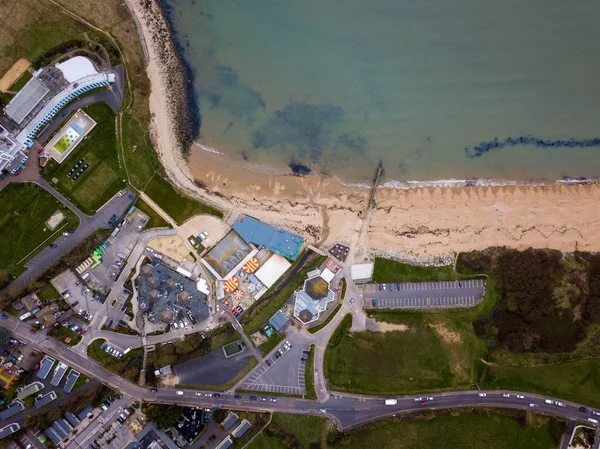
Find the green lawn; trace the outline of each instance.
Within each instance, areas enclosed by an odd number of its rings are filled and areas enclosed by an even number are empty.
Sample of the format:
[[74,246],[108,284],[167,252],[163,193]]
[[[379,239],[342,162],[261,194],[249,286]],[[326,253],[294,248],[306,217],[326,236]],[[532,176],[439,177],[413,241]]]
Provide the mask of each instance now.
[[160,215],[145,202],[140,198],[139,198],[135,204],[138,209],[144,213],[149,216],[149,221],[145,229],[147,230],[155,228],[171,228],[172,226]]
[[176,190],[167,180],[155,174],[145,190],[145,193],[154,201],[170,216],[179,224],[181,224],[193,216],[200,214],[209,214],[222,218],[223,214],[219,210],[190,198]]
[[267,340],[267,341],[260,345],[259,348],[263,356],[266,356],[268,354],[277,346],[283,341],[285,337],[274,331],[271,336]]
[[481,385],[482,388],[491,389],[507,389],[533,392],[574,401],[596,407],[600,407],[600,360],[596,359],[581,360],[554,365],[537,367],[501,366],[493,365],[488,368],[484,381]]
[[[243,324],[244,331],[248,335],[250,335],[262,328],[262,327],[274,313],[282,307],[295,290],[303,284],[309,271],[313,270],[321,265],[325,260],[327,256],[315,256],[312,260],[303,266],[292,279],[287,279],[285,273],[282,279],[268,290],[263,297],[270,299],[256,305],[246,313],[251,314],[251,318]],[[269,297],[273,292],[277,292],[273,297]]]
[[[79,144],[63,162],[59,164],[52,160],[42,169],[43,176],[51,183],[53,178],[59,179],[55,187],[78,206],[85,213],[91,215],[104,204],[121,189],[125,187],[123,172],[119,166],[119,162],[115,132],[115,114],[105,103],[101,102],[84,108],[85,112],[98,123],[83,142]],[[76,181],[66,175],[69,171],[79,159],[83,159],[90,165]]]
[[[263,432],[256,438],[252,442],[247,449],[276,449],[293,447],[297,447],[305,449],[310,449],[314,447],[322,447],[321,444],[325,439],[327,428],[327,420],[319,417],[274,413],[271,422]],[[284,444],[284,440],[297,442],[298,446],[291,446],[288,444]]]
[[45,301],[43,300],[51,301],[55,300],[59,298],[59,293],[49,281],[47,284],[46,284],[40,289],[36,292],[36,294],[40,300]]
[[[62,231],[57,229],[77,228],[79,221],[77,217],[44,189],[34,184],[22,183],[11,183],[0,191],[0,211],[4,211],[0,216],[0,270],[7,270],[15,275],[27,260],[20,261],[42,243],[38,251],[45,248],[53,239],[44,242],[52,236],[58,237]],[[55,212],[60,209],[65,215],[65,219],[54,232],[46,229],[45,222]],[[29,258],[36,254],[32,253]]]
[[[74,346],[80,342],[82,338],[79,334],[67,328],[62,326],[52,327],[47,334],[58,340],[62,343],[66,344],[70,346]],[[65,341],[66,338],[70,338],[70,340],[67,344]]]
[[88,356],[98,361],[104,368],[133,382],[137,383],[139,379],[139,375],[143,361],[143,348],[137,348],[132,350],[120,359],[113,356],[102,350],[101,346],[105,343],[105,339],[98,339],[89,344],[87,348],[87,352]]
[[562,426],[552,418],[537,416],[528,416],[526,428],[521,427],[516,413],[504,413],[480,410],[475,412],[456,412],[435,417],[421,418],[401,418],[374,423],[362,429],[360,428],[348,435],[340,435],[339,441],[326,447],[334,449],[362,449],[366,448],[389,449],[423,449],[442,448],[479,449],[483,447],[487,449],[554,449],[558,447]]
[[320,324],[310,328],[308,330],[309,333],[313,334],[326,327],[337,314],[343,305],[339,303],[329,315],[325,321],[324,321]]
[[31,72],[27,71],[23,73],[23,75],[8,89],[11,91],[16,92],[20,91],[23,87],[33,76]]
[[467,276],[454,272],[452,266],[432,267],[424,267],[403,263],[393,260],[377,257],[376,256],[374,266],[373,281],[378,283],[383,282],[409,282],[432,281],[444,281],[468,278],[472,278],[474,276]]

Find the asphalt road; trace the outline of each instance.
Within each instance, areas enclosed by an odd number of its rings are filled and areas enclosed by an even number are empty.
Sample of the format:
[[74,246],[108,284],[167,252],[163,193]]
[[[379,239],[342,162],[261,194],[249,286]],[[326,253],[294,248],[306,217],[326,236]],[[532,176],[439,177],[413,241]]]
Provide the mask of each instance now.
[[[411,396],[396,396],[396,405],[385,405],[384,398],[332,393],[326,401],[322,402],[286,397],[281,397],[275,402],[256,400],[250,400],[250,395],[244,394],[241,399],[235,399],[234,395],[224,393],[218,398],[206,398],[203,393],[196,390],[180,390],[173,388],[162,388],[154,393],[107,371],[94,361],[90,360],[51,338],[39,333],[33,334],[29,332],[30,327],[11,316],[5,320],[0,320],[0,326],[9,330],[19,339],[57,358],[90,377],[97,379],[124,395],[126,400],[134,399],[165,404],[175,404],[206,407],[221,407],[235,410],[268,411],[302,414],[324,414],[335,420],[343,430],[372,420],[391,415],[430,409],[442,409],[462,407],[498,407],[528,410],[578,421],[586,422],[592,416],[590,411],[584,413],[579,410],[580,404],[564,401],[565,407],[544,403],[545,397],[538,394],[510,392],[510,397],[504,398],[501,391],[466,391],[425,394],[421,397],[432,396],[433,400],[427,401],[423,406]],[[526,398],[518,399],[516,394],[521,394]]]

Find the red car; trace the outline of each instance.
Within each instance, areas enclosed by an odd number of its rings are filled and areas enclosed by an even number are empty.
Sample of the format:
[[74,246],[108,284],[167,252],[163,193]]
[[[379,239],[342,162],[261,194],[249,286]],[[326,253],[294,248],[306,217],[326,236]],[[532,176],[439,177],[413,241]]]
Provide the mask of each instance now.
[[36,330],[35,329],[30,329],[29,331],[31,334],[35,334],[36,332]]
[[37,150],[37,154],[39,154],[43,151],[43,147],[41,147]]
[[425,406],[427,403],[427,401],[421,401],[420,404],[421,406]]
[[79,335],[85,335],[87,331],[85,330],[83,330],[79,332]]

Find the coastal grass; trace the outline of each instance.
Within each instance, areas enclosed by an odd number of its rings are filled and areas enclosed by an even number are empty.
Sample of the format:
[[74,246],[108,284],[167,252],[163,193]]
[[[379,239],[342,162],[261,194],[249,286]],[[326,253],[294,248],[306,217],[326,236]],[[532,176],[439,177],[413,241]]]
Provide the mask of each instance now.
[[21,76],[14,84],[10,86],[9,90],[13,92],[17,92],[21,90],[25,85],[33,76],[31,72],[29,71],[25,71]]
[[266,356],[267,355],[284,340],[285,337],[274,331],[271,336],[267,338],[267,340],[259,346],[262,356]]
[[96,339],[87,346],[87,355],[97,361],[106,369],[133,382],[137,383],[139,379],[139,374],[143,364],[143,348],[138,348],[134,349],[119,359],[118,359],[100,348],[106,341],[103,339]]
[[[306,263],[298,269],[298,266],[302,263],[303,259],[299,258],[296,265],[293,265],[290,270],[297,269],[296,273],[293,277],[289,278],[285,276],[267,291],[264,296],[269,299],[255,306],[248,312],[252,313],[251,318],[243,324],[244,331],[248,336],[259,330],[268,320],[273,315],[283,306],[296,289],[303,285],[308,272],[320,266],[325,260],[327,256],[315,256],[312,260]],[[269,297],[273,292],[277,292],[273,297]]]
[[315,345],[311,343],[309,350],[309,355],[305,358],[307,358],[305,369],[305,388],[306,392],[305,397],[308,399],[317,399],[317,395],[315,387],[314,376]]
[[144,192],[160,207],[180,225],[184,223],[187,219],[199,214],[208,214],[217,216],[219,218],[223,217],[222,212],[213,207],[199,202],[187,196],[180,192],[166,180],[160,176],[155,175],[150,182]]
[[430,267],[426,267],[408,264],[380,257],[376,257],[374,262],[373,281],[377,283],[394,282],[411,282],[434,281],[447,281],[471,278],[474,276],[462,275],[454,271],[452,266]]
[[[120,168],[115,131],[115,114],[109,106],[102,102],[84,108],[85,112],[95,120],[97,124],[84,141],[81,142],[63,162],[59,164],[52,160],[41,170],[43,175],[50,183],[54,177],[59,181],[54,186],[64,195],[76,204],[85,214],[92,215],[126,185],[123,181],[124,174]],[[76,181],[67,176],[68,172],[81,158],[90,165]]]
[[307,329],[309,333],[313,334],[319,331],[327,326],[336,315],[338,313],[342,306],[342,304],[338,304],[334,309],[329,315],[326,320],[322,322],[322,323],[315,326]]
[[386,449],[420,449],[443,448],[479,449],[483,447],[490,449],[554,449],[558,446],[564,425],[554,418],[509,411],[472,410],[474,411],[455,411],[437,416],[433,414],[393,418],[373,423],[355,430],[346,435],[340,435],[336,442],[327,446],[332,449],[342,448],[347,449],[371,448]]
[[0,4],[0,21],[2,25],[0,33],[0,74],[4,74],[18,59],[23,58],[33,61],[44,54],[48,50],[66,41],[73,39],[83,39],[83,33],[88,29],[76,21],[66,16],[50,3],[45,1],[29,0],[21,0],[16,2],[4,2]]
[[[32,257],[47,246],[52,240],[51,236],[60,235],[60,230],[51,231],[47,229],[45,223],[58,209],[65,213],[65,218],[58,228],[76,228],[79,222],[78,217],[39,185],[27,183],[12,183],[0,190],[0,211],[4,211],[0,216],[0,269],[15,275],[20,273],[26,260],[22,260],[29,254],[28,258]],[[38,250],[35,248],[42,244]],[[48,239],[48,243],[43,243]]]
[[144,213],[149,216],[149,221],[145,229],[147,230],[157,228],[172,228],[172,226],[159,214],[149,205],[139,197],[135,205],[138,209]]

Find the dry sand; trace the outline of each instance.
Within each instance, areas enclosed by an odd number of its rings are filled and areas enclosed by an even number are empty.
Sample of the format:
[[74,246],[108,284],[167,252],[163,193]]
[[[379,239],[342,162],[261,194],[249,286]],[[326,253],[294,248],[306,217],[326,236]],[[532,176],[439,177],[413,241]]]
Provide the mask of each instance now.
[[[523,249],[529,247],[548,247],[566,251],[581,250],[600,251],[600,210],[597,206],[600,195],[600,185],[505,187],[421,188],[409,190],[379,188],[377,192],[377,208],[363,221],[369,190],[343,186],[334,180],[315,176],[301,178],[277,174],[252,172],[223,156],[193,148],[188,163],[182,156],[181,131],[182,97],[176,74],[180,67],[166,23],[156,2],[149,0],[130,0],[129,4],[141,27],[141,33],[147,45],[149,61],[147,68],[152,87],[150,102],[153,119],[151,134],[170,180],[189,194],[233,213],[244,212],[278,226],[300,233],[312,242],[328,245],[341,241],[361,250],[351,254],[349,261],[368,259],[375,252],[385,251],[422,257],[437,256],[500,245]],[[198,186],[207,185],[208,191]]]
[[16,62],[13,65],[0,79],[0,91],[4,92],[8,90],[28,69],[32,65],[29,61],[25,59],[21,59]]

